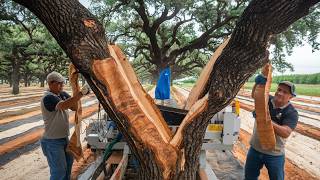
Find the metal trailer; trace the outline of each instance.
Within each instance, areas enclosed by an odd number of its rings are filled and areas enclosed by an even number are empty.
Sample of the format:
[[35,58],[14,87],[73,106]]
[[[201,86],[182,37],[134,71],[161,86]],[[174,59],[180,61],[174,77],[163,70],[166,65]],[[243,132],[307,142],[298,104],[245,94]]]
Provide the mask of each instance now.
[[[87,143],[90,148],[98,154],[97,160],[82,174],[80,174],[78,179],[82,180],[95,179],[107,179],[116,180],[123,179],[126,173],[126,178],[130,177],[130,169],[135,165],[135,160],[127,144],[123,139],[119,142],[115,143],[112,149],[112,155],[104,161],[102,155],[105,149],[116,137],[119,132],[113,124],[112,120],[108,118],[106,114],[103,115],[103,121],[93,121],[86,130],[86,137]],[[206,150],[231,150],[235,142],[238,138],[240,128],[239,107],[235,106],[229,105],[213,117],[207,128],[201,150],[200,157],[200,178],[205,179],[214,180],[218,179],[206,159]],[[188,111],[164,106],[158,105],[163,115],[173,132],[175,132]],[[102,176],[108,176],[105,178]]]

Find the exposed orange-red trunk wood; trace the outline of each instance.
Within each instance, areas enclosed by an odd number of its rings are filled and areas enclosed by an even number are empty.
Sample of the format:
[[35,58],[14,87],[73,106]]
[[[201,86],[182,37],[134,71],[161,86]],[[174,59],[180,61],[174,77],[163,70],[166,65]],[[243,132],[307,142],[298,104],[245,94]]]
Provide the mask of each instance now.
[[263,68],[262,73],[266,78],[267,76],[267,81],[265,85],[256,85],[255,89],[254,90],[254,97],[256,116],[257,130],[261,147],[266,150],[271,150],[275,148],[275,143],[276,143],[274,130],[272,124],[271,118],[270,116],[268,103],[269,99],[269,93],[271,85],[272,80],[271,73],[271,66],[270,64],[266,64]]
[[209,98],[208,94],[206,95],[195,103],[191,108],[184,119],[183,120],[178,129],[172,140],[171,139],[170,144],[179,149],[182,148],[179,146],[181,146],[183,138],[183,133],[188,124],[192,122],[198,115],[205,111],[208,106],[208,98]]
[[153,99],[144,89],[138,79],[134,71],[134,70],[126,57],[123,53],[121,49],[116,45],[109,45],[109,50],[110,54],[114,57],[116,56],[120,63],[131,85],[134,89],[136,94],[139,99],[141,104],[145,106],[145,110],[152,118],[153,119],[159,119],[157,123],[157,126],[163,127],[161,128],[166,131],[165,133],[168,139],[172,139],[172,134],[160,111],[155,104]]
[[[72,135],[69,142],[67,149],[67,151],[71,152],[77,161],[83,157],[83,153],[80,140],[80,135],[82,116],[82,110],[81,101],[80,99],[77,103],[77,108],[74,114],[75,130]],[[78,81],[79,74],[78,73],[74,65],[70,63],[69,68],[69,79],[73,94],[74,95],[79,93],[80,91],[80,87]]]
[[124,117],[125,121],[123,122],[132,136],[138,148],[149,148],[154,153],[155,159],[161,167],[164,179],[168,179],[170,175],[174,171],[177,159],[177,154],[176,149],[169,144],[172,136],[168,127],[162,120],[163,119],[162,115],[155,110],[155,105],[147,98],[149,97],[144,91],[141,85],[133,82],[135,81],[131,78],[136,78],[134,74],[128,73],[132,70],[128,69],[129,64],[125,64],[126,58],[122,59],[118,59],[118,57],[112,48],[108,48],[113,58],[109,58],[102,60],[95,60],[92,65],[92,69],[98,79],[108,90],[109,96],[104,98],[109,99],[113,103],[118,114]]
[[184,109],[190,109],[193,104],[198,100],[201,94],[203,94],[203,91],[207,83],[211,72],[216,61],[222,52],[225,47],[228,43],[230,38],[228,38],[219,46],[210,59],[210,60],[204,68],[201,73],[196,83],[193,87],[189,95],[185,105]]

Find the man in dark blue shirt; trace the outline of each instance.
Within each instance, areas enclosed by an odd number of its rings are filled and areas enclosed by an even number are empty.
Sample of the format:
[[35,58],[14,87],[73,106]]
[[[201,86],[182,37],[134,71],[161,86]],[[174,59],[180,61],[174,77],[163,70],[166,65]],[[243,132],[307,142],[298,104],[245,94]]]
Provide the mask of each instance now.
[[[269,178],[273,180],[284,180],[285,145],[286,140],[290,135],[292,131],[296,128],[298,120],[298,112],[289,101],[296,95],[295,90],[295,85],[288,81],[284,81],[279,84],[274,96],[269,96],[268,107],[269,105],[269,111],[272,122],[273,128],[275,133],[276,141],[275,149],[271,150],[264,150],[260,144],[258,135],[256,122],[254,128],[252,137],[250,143],[251,146],[248,152],[245,167],[245,180],[257,180],[260,174],[260,169],[265,165],[268,171]],[[256,83],[253,88],[253,93],[256,86],[259,85],[264,85],[266,82],[266,78],[262,75],[258,75],[255,81]],[[255,116],[255,112],[253,112],[254,118]]]

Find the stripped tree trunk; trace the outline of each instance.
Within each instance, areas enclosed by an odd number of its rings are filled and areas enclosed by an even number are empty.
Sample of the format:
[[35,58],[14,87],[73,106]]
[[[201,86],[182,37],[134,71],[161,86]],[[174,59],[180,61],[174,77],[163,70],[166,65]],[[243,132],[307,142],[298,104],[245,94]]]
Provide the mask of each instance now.
[[85,78],[107,112],[116,123],[119,129],[124,135],[132,151],[140,163],[140,179],[196,179],[199,168],[199,154],[206,127],[211,117],[230,103],[246,80],[260,67],[266,63],[268,55],[267,44],[271,35],[282,32],[291,24],[308,13],[309,8],[319,1],[313,0],[308,1],[296,0],[289,1],[283,0],[253,0],[248,6],[240,18],[228,43],[218,58],[209,74],[209,81],[203,88],[202,93],[191,107],[188,114],[175,135],[171,134],[159,111],[149,96],[143,89],[137,79],[129,63],[118,48],[108,48],[104,30],[102,26],[93,15],[76,0],[14,0],[29,9],[41,20],[69,57],[74,65]]

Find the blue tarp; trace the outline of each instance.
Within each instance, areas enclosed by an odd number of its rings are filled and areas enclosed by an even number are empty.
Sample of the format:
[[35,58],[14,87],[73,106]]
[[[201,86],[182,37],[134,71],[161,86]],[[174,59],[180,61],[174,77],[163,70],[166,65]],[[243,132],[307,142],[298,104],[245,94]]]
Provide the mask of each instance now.
[[155,98],[158,99],[162,100],[166,99],[170,99],[170,68],[167,68],[162,71],[161,70],[160,76],[157,82],[157,85],[155,91]]

